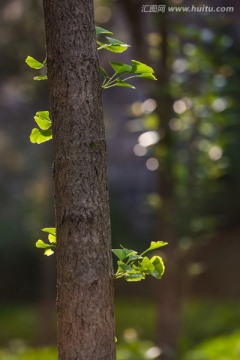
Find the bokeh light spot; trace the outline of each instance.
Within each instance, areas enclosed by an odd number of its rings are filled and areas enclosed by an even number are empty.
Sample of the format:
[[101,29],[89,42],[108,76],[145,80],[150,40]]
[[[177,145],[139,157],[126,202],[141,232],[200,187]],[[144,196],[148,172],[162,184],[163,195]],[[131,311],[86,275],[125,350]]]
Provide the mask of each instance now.
[[141,108],[144,113],[148,114],[152,112],[156,109],[157,105],[156,101],[153,99],[148,99],[146,100],[142,103]]
[[158,133],[159,132],[153,131],[149,131],[144,133],[139,136],[138,141],[141,146],[146,147],[155,144],[159,141],[160,137]]
[[112,15],[111,9],[109,7],[105,6],[97,6],[95,9],[95,18],[96,22],[101,23],[105,23],[109,21]]
[[216,161],[220,159],[222,157],[223,153],[222,149],[218,146],[216,145],[212,147],[211,147],[208,153],[209,158],[214,161]]
[[155,158],[149,158],[146,162],[146,166],[148,170],[153,171],[157,170],[159,166],[159,163],[157,159]]
[[187,110],[187,106],[184,100],[180,99],[182,100],[178,100],[174,102],[173,107],[174,111],[178,114],[182,114],[183,113]]
[[141,144],[136,144],[133,149],[134,154],[137,156],[144,156],[147,152],[146,148],[140,145]]

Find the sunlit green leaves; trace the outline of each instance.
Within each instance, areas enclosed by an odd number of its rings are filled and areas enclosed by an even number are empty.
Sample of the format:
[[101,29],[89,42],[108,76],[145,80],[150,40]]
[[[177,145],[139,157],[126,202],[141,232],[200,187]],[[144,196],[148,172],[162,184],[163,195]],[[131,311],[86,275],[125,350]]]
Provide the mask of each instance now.
[[[117,39],[112,38],[107,36],[104,37],[106,38],[105,42],[101,41],[97,41],[98,46],[99,44],[98,50],[102,50],[103,49],[113,52],[117,53],[121,53],[125,51],[129,46],[129,45]],[[113,33],[101,27],[97,27],[95,28],[96,32],[96,35],[108,35],[113,34]]]
[[36,247],[39,248],[45,248],[43,249],[48,248],[49,248],[49,244],[48,244],[44,242],[40,239],[36,242]]
[[124,275],[124,279],[129,282],[138,281],[144,280],[145,279],[145,275],[141,272],[134,270],[130,272],[129,272]]
[[50,128],[52,124],[51,120],[49,116],[49,112],[47,111],[40,111],[42,112],[37,112],[34,118],[35,121],[39,127],[39,130],[38,128],[34,128],[31,133],[30,137],[30,141],[33,143],[40,144],[49,140],[52,139],[52,131]]
[[143,73],[138,76],[139,77],[144,78],[152,80],[157,80],[157,78],[151,73]]
[[132,60],[132,72],[136,74],[150,73],[151,75],[154,72],[152,68],[149,66],[148,66],[145,64],[135,60]]
[[53,228],[45,228],[41,229],[42,231],[48,233],[48,234],[52,234],[52,235],[56,236],[56,228],[55,227]]
[[52,130],[45,130],[34,128],[31,133],[30,136],[30,141],[33,143],[40,144],[49,140],[52,139]]
[[114,278],[123,278],[128,281],[140,281],[144,279],[148,275],[152,276],[160,280],[163,275],[165,269],[163,261],[161,257],[156,255],[151,258],[146,257],[148,256],[143,256],[146,252],[157,249],[168,244],[161,241],[152,242],[149,248],[145,250],[142,254],[139,254],[135,251],[124,248],[120,249],[112,249],[113,253],[117,256],[119,260],[117,262],[118,268]]
[[[44,68],[46,69],[46,59],[42,62],[41,62],[30,56],[28,56],[25,61],[29,67],[36,70],[40,70]],[[33,79],[37,81],[47,80],[47,75],[43,74],[44,75],[36,76]]]
[[30,68],[36,69],[38,70],[43,68],[44,67],[44,63],[39,62],[39,61],[34,58],[30,56],[28,56],[25,61]]
[[135,89],[135,87],[130,84],[126,83],[128,82],[122,81],[117,79],[115,86],[126,87],[126,88]]
[[132,69],[132,66],[124,63],[118,62],[110,62],[111,67],[114,69],[116,74],[126,73],[130,73]]
[[51,120],[49,116],[49,112],[47,111],[40,111],[42,112],[37,112],[35,116],[34,115],[34,119],[38,125],[40,129],[44,130],[48,130],[51,126],[52,124]]
[[113,33],[101,27],[96,26],[95,28],[96,34],[96,35],[107,34],[113,34]]
[[144,251],[144,254],[149,251],[154,250],[167,245],[169,243],[161,241],[156,241],[158,242],[151,242],[151,244],[149,248]]
[[[113,52],[117,53],[121,53],[125,51],[129,46],[129,45],[117,39],[112,38],[107,36],[105,36],[105,42],[101,41],[97,41],[98,46],[99,44],[98,50],[102,50],[103,49]],[[95,27],[96,33],[96,35],[108,35],[113,34],[113,33],[101,27]]]
[[[135,89],[135,87],[127,82],[127,80],[138,77],[145,78],[152,80],[156,80],[153,69],[149,66],[133,59],[131,65],[119,62],[115,62],[111,61],[110,64],[113,70],[114,70],[114,74],[110,77],[105,70],[101,68],[104,78],[104,80],[102,84],[102,88],[105,89],[110,88],[116,86],[124,87],[132,89]],[[117,39],[110,37],[106,36],[106,41],[97,41],[98,46],[99,44],[98,50],[104,49],[113,52],[118,53],[122,53],[128,49],[129,45]],[[96,35],[104,35],[109,34],[108,30],[96,26]],[[126,77],[127,75],[132,75],[128,77]],[[121,77],[125,76],[125,79]]]
[[120,261],[121,261],[131,256],[132,255],[137,254],[137,252],[135,251],[124,248],[120,249],[112,249],[112,252],[117,256]]
[[49,243],[47,243],[40,239],[36,242],[36,247],[39,248],[44,249],[44,255],[49,256],[53,254],[56,247],[56,228],[43,228],[42,231],[48,233],[48,239]]
[[37,76],[33,78],[34,80],[39,81],[46,80],[49,78],[45,75],[41,75],[43,76]]
[[117,62],[110,62],[110,64],[115,72],[110,78],[107,74],[107,78],[104,73],[105,78],[101,88],[105,89],[116,86],[120,86],[128,88],[135,89],[136,88],[126,81],[135,78],[146,78],[152,80],[156,80],[156,77],[154,75],[154,70],[150,67],[147,65],[135,60],[132,60],[132,64],[130,65],[125,63]]
[[129,45],[122,42],[116,39],[114,39],[107,37],[108,41],[108,43],[104,43],[99,41],[97,41],[97,43],[99,46],[98,50],[102,50],[103,49],[116,53],[121,53],[127,50],[129,46]]

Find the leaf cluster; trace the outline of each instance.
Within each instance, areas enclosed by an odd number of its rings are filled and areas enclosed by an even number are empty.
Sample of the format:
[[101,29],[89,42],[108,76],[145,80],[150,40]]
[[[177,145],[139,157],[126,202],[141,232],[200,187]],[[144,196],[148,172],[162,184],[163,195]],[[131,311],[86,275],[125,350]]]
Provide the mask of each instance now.
[[42,240],[41,239],[37,240],[36,245],[37,248],[41,248],[44,249],[44,255],[49,256],[53,254],[56,247],[56,228],[44,228],[40,230],[44,231],[42,232],[48,233],[48,239],[49,243],[47,243]]
[[162,241],[158,241],[156,242],[151,242],[150,247],[146,249],[143,253],[139,254],[136,251],[127,249],[123,247],[120,249],[114,249],[112,250],[115,255],[118,259],[117,263],[118,267],[117,271],[114,277],[117,279],[122,278],[126,280],[131,282],[136,281],[140,281],[146,278],[147,275],[150,275],[160,280],[164,272],[165,268],[163,261],[161,257],[156,255],[150,258],[144,255],[148,252],[159,248],[168,244]]
[[30,138],[30,142],[40,144],[49,140],[52,139],[52,129],[51,131],[52,122],[49,116],[49,112],[47,111],[40,111],[39,113],[38,111],[34,117],[34,119],[37,124],[39,128],[34,128],[31,133]]
[[[107,89],[115,86],[135,89],[135,87],[127,82],[129,80],[135,78],[145,78],[153,80],[156,80],[153,69],[149,66],[135,60],[131,60],[131,65],[119,62],[110,62],[111,67],[114,71],[113,75],[109,76],[105,70],[101,66],[100,68],[104,78],[102,85],[102,89]],[[34,119],[39,127],[32,130],[30,137],[30,142],[40,144],[49,140],[52,139],[52,130],[50,129],[52,124],[48,111],[36,112]],[[98,50],[104,49],[116,53],[122,53],[128,49],[129,45],[119,40],[106,36],[113,33],[101,27],[95,27],[96,36],[105,36],[105,42],[97,41],[98,46],[99,44]],[[46,71],[47,65],[47,59],[41,62],[30,56],[28,56],[25,61],[28,66],[33,69]],[[38,81],[47,80],[47,75],[35,76],[33,79]]]
[[[135,89],[135,87],[127,82],[129,80],[135,78],[145,78],[153,80],[157,80],[154,75],[154,71],[151,67],[136,60],[132,60],[131,65],[119,62],[114,62],[110,61],[110,64],[114,72],[112,76],[109,76],[106,71],[101,66],[102,75],[103,73],[104,79],[102,85],[102,89],[107,89],[116,86],[124,87],[128,88]],[[105,35],[105,42],[96,41],[99,46],[98,50],[104,49],[116,53],[121,53],[125,51],[129,48],[129,45],[119,40],[108,37],[106,34],[113,34],[105,29],[96,26],[96,35]]]

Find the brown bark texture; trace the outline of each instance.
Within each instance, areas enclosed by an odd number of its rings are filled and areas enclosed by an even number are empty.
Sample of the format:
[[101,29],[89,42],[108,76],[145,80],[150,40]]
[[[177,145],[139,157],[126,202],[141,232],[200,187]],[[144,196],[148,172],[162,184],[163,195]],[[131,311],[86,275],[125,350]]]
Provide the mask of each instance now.
[[96,42],[92,0],[43,0],[45,21],[47,48],[47,63],[50,94],[50,111],[53,123],[53,146],[54,168],[53,173],[54,183],[57,238],[57,292],[58,338],[59,360],[115,360],[113,293],[113,279],[107,174],[107,159],[105,133],[103,118],[101,91],[99,79],[99,66]]

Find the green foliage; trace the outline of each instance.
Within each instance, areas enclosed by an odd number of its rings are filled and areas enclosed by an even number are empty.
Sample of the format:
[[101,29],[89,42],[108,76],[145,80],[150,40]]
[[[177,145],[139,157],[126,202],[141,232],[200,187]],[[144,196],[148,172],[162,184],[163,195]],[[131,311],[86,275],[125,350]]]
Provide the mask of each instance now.
[[96,35],[107,34],[113,34],[113,33],[101,27],[96,26],[95,28],[96,34]]
[[35,128],[34,128],[31,133],[30,136],[30,140],[33,144],[34,143],[40,144],[49,140],[52,139],[52,131],[50,130],[43,130]]
[[28,56],[25,61],[30,68],[36,69],[38,70],[43,68],[44,67],[44,63],[39,62],[39,61],[34,58],[30,56]]
[[[151,275],[157,279],[161,279],[164,272],[165,268],[163,261],[161,257],[156,255],[149,259],[149,258],[143,255],[148,252],[159,248],[168,244],[161,241],[156,242],[152,242],[149,248],[139,255],[136,251],[127,249],[123,247],[120,249],[114,249],[112,250],[115,255],[119,259],[117,263],[118,267],[117,271],[115,275],[115,279],[123,278],[129,282],[134,281],[140,281],[146,278],[147,275]],[[44,255],[49,256],[53,254],[55,249],[57,245],[56,232],[56,228],[43,228],[42,231],[48,233],[48,239],[49,243],[45,243],[43,240],[39,239],[36,243],[36,247],[39,248],[44,249]]]
[[[30,304],[26,305],[14,304],[7,303],[5,305],[1,303],[0,310],[0,343],[1,347],[9,344],[12,339],[22,339],[27,342],[32,344],[37,335],[38,330],[37,329],[38,315],[38,311],[37,307]],[[5,360],[5,357],[0,357],[1,360]]]
[[108,43],[104,43],[99,41],[97,41],[98,46],[99,44],[98,50],[102,50],[103,49],[116,53],[121,53],[127,50],[129,46],[130,45],[126,44],[119,40],[108,37],[105,38],[108,40]]
[[49,256],[53,254],[56,247],[56,229],[54,228],[43,228],[42,231],[48,233],[48,239],[49,243],[45,243],[43,240],[39,239],[36,243],[36,247],[39,248],[44,249],[44,255]]
[[[101,87],[104,89],[110,88],[115,86],[135,89],[135,87],[125,81],[134,78],[147,78],[152,80],[156,80],[153,69],[150,67],[138,61],[132,60],[132,65],[130,65],[118,62],[109,62],[115,73],[110,77],[102,67],[100,68],[104,76],[104,80]],[[52,139],[52,130],[50,129],[52,124],[48,111],[36,112],[34,119],[39,127],[33,129],[30,135],[30,141],[36,144],[40,144]],[[99,46],[98,50],[104,49],[116,53],[121,53],[126,50],[129,46],[121,41],[106,36],[107,43],[96,41]],[[25,61],[29,67],[38,70],[46,68],[47,64],[46,58],[42,63],[30,56],[28,56]],[[113,33],[101,27],[95,27],[96,35],[108,35]],[[36,76],[33,79],[38,81],[47,80],[47,75],[42,75]],[[125,77],[131,74],[132,76]]]
[[140,254],[133,250],[125,249],[127,248],[122,247],[122,249],[112,249],[113,252],[119,260],[117,261],[118,267],[115,277],[116,279],[123,278],[128,281],[140,281],[146,278],[147,275],[150,275],[158,279],[161,279],[165,269],[163,261],[160,256],[153,256],[151,259],[146,256],[142,256],[149,251],[150,251],[164,246],[168,244],[161,241],[151,242],[150,247]]
[[[240,309],[237,301],[222,300],[220,301],[196,301],[185,305],[183,316],[184,318],[183,333],[179,344],[181,352],[184,354],[189,350],[204,342],[208,339],[215,338],[219,336],[225,336],[239,330],[240,314]],[[204,321],[201,319],[207,319]]]
[[[30,56],[28,56],[25,61],[30,68],[32,68],[36,70],[46,69],[46,58],[42,63],[37,60],[34,58]],[[35,76],[33,79],[37,81],[46,80],[47,80],[47,75],[41,75],[39,76]]]
[[111,66],[115,72],[111,77],[107,74],[105,70],[102,69],[104,76],[104,80],[102,84],[102,89],[107,89],[116,86],[121,86],[134,89],[136,88],[125,81],[135,78],[147,78],[152,80],[156,80],[156,77],[154,75],[154,70],[150,67],[136,60],[132,60],[132,64],[131,65],[119,62],[110,62]]
[[33,143],[41,144],[42,143],[52,139],[52,131],[50,128],[52,124],[51,120],[49,116],[49,112],[47,111],[40,111],[42,112],[37,112],[34,118],[35,121],[39,127],[39,130],[38,128],[34,128],[31,133],[30,137],[30,141]]
[[41,348],[39,349],[30,349],[20,350],[20,348],[18,352],[17,348],[15,351],[5,350],[0,351],[0,359],[5,360],[56,360],[57,358],[57,350],[54,348]]
[[[136,60],[132,60],[132,64],[130,65],[119,62],[109,62],[115,73],[110,77],[105,70],[101,68],[104,78],[102,85],[102,89],[107,89],[116,86],[124,87],[132,89],[135,89],[135,87],[125,81],[135,78],[147,78],[152,80],[156,80],[153,69],[150,67]],[[96,41],[99,46],[98,50],[104,49],[113,52],[118,53],[122,53],[128,49],[129,45],[122,42],[122,41],[106,36],[107,42]],[[96,35],[102,35],[109,34],[108,30],[102,28],[96,27]]]
[[240,332],[238,331],[232,335],[226,336],[220,336],[207,341],[198,346],[192,351],[191,351],[182,359],[185,360],[236,360],[240,358]]
[[47,76],[45,75],[41,75],[43,76],[37,76],[32,79],[39,81],[43,80],[47,80]]

